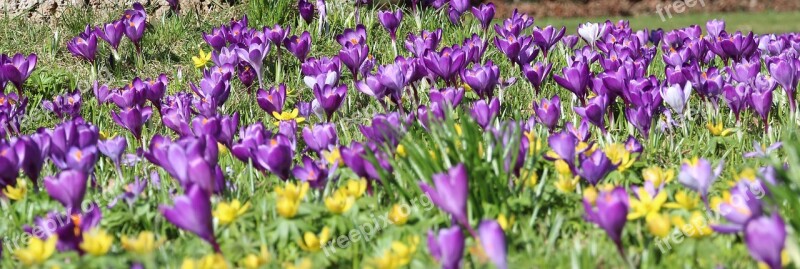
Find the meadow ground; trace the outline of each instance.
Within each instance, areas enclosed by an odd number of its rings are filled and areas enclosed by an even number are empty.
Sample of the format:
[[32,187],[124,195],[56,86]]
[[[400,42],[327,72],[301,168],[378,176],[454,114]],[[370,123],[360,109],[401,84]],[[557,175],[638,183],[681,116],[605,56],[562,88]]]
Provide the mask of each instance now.
[[[175,196],[189,192],[164,169],[145,159],[123,165],[119,177],[110,159],[100,159],[94,169],[98,186],[89,187],[83,200],[102,205],[101,228],[113,238],[110,249],[100,255],[79,255],[77,251],[59,251],[39,262],[49,268],[125,268],[135,264],[156,268],[177,268],[195,260],[198,268],[218,268],[221,262],[231,266],[260,265],[267,267],[307,266],[343,268],[407,266],[414,269],[442,265],[426,238],[430,232],[458,226],[440,201],[434,208],[418,185],[462,162],[469,172],[468,214],[462,237],[466,237],[462,265],[466,268],[489,268],[497,255],[479,242],[473,233],[465,232],[485,220],[501,220],[509,268],[677,268],[752,268],[757,266],[741,232],[732,234],[710,233],[708,225],[728,222],[717,215],[694,222],[705,206],[696,193],[678,182],[686,159],[700,157],[724,168],[708,190],[710,199],[724,200],[729,189],[744,177],[763,178],[759,167],[787,164],[787,169],[779,169],[769,197],[758,197],[766,211],[783,216],[787,225],[786,260],[800,261],[795,231],[800,224],[797,195],[800,191],[800,145],[796,136],[797,122],[780,87],[774,90],[767,133],[757,112],[744,109],[739,122],[721,97],[717,109],[693,92],[684,115],[671,129],[662,127],[671,121],[662,113],[651,115],[652,131],[647,139],[627,120],[621,100],[611,104],[605,134],[592,125],[590,145],[610,156],[615,149],[624,167],[608,173],[603,182],[626,188],[631,200],[642,201],[634,189],[652,180],[652,168],[664,168],[664,179],[672,179],[660,190],[671,207],[645,202],[625,210],[653,212],[668,220],[665,229],[680,236],[665,241],[653,235],[651,222],[642,217],[628,220],[621,237],[625,258],[601,228],[585,219],[584,198],[598,191],[583,180],[572,188],[555,163],[542,157],[551,147],[547,137],[553,135],[541,123],[523,133],[502,123],[508,120],[527,121],[533,114],[531,102],[559,95],[562,108],[556,134],[569,123],[579,124],[582,117],[572,110],[580,104],[573,94],[548,77],[537,94],[520,69],[489,41],[483,60],[493,60],[503,81],[515,77],[517,82],[496,92],[502,103],[496,120],[486,128],[470,118],[470,108],[480,100],[473,90],[466,93],[462,105],[437,124],[424,129],[417,121],[403,128],[395,144],[389,142],[374,149],[386,151],[377,157],[365,155],[369,163],[381,158],[393,170],[377,168],[368,193],[360,189],[359,172],[342,164],[334,170],[325,154],[302,150],[309,142],[301,136],[303,128],[325,123],[312,113],[296,128],[297,146],[291,157],[296,169],[306,154],[338,180],[300,194],[294,214],[286,214],[284,191],[275,189],[290,186],[271,172],[262,172],[233,156],[229,147],[220,147],[218,163],[230,185],[221,194],[212,196],[213,232],[223,254],[215,257],[213,247],[191,232],[181,230],[163,216],[158,206],[177,204]],[[192,62],[199,50],[212,51],[201,35],[247,14],[250,28],[260,29],[278,24],[291,27],[292,36],[308,30],[312,43],[308,57],[338,56],[341,47],[335,36],[356,25],[352,6],[328,4],[329,27],[318,32],[316,20],[309,24],[299,19],[294,1],[260,0],[204,16],[188,13],[150,18],[141,43],[143,55],[136,58],[132,43],[124,39],[115,60],[107,44],[99,39],[96,67],[70,54],[66,44],[90,25],[95,26],[117,19],[123,10],[100,13],[69,9],[54,27],[0,17],[0,54],[37,53],[39,62],[24,87],[29,106],[21,122],[21,134],[30,134],[41,128],[53,128],[63,121],[42,108],[42,102],[79,88],[81,95],[80,115],[108,136],[127,137],[127,153],[134,154],[140,146],[147,152],[155,134],[177,139],[177,135],[163,124],[158,111],[144,126],[141,141],[110,119],[117,106],[97,103],[91,84],[96,80],[112,89],[124,87],[137,77],[154,78],[163,73],[169,78],[167,95],[188,91],[205,76]],[[375,67],[393,63],[396,55],[411,56],[402,44],[408,34],[442,28],[440,48],[460,43],[474,33],[489,40],[497,35],[491,30],[484,32],[472,14],[464,14],[462,26],[454,26],[443,12],[422,8],[418,24],[408,8],[398,31],[397,51],[376,15],[377,10],[398,8],[390,6],[362,9],[362,18]],[[760,34],[800,31],[800,12],[777,13],[686,14],[663,22],[656,16],[607,19],[629,19],[631,29],[677,29],[716,18],[726,20],[728,31],[753,31]],[[13,268],[20,266],[19,251],[30,251],[23,227],[49,212],[63,208],[44,187],[19,199],[1,198],[0,205],[8,220],[0,222],[4,250],[0,267]],[[373,117],[385,110],[378,102],[355,89],[352,74],[342,65],[340,82],[348,87],[347,99],[331,121],[338,136],[337,147],[348,148],[355,141],[382,140],[365,136],[360,125],[374,126]],[[304,81],[300,61],[285,50],[278,56],[275,45],[263,65],[265,89],[283,82],[288,89],[286,111],[316,98]],[[227,102],[218,108],[220,116],[240,112],[239,129],[261,121],[270,131],[278,133],[277,120],[258,107],[255,86],[248,90],[234,77]],[[336,240],[391,214],[395,218],[400,204],[413,208],[406,221],[386,226],[372,236],[333,251],[319,247],[321,236]],[[160,175],[160,188],[151,182],[133,202],[106,206],[137,178],[149,179],[154,171]],[[559,42],[547,58],[541,55],[534,62],[553,63],[552,74],[560,76],[572,52]],[[536,19],[535,26],[566,26],[568,35],[577,35],[577,26],[588,21],[603,22],[606,18]],[[660,46],[645,73],[665,81],[663,51]],[[743,158],[743,154],[757,150],[754,141],[766,146],[783,141],[783,148],[761,158]],[[528,157],[519,175],[508,168],[523,143]],[[155,233],[155,248],[144,247],[129,240],[146,230]],[[634,136],[645,149],[640,155],[617,148]],[[235,199],[249,205],[241,214],[218,211]],[[42,170],[43,177],[65,173],[49,161]],[[420,104],[432,104],[422,83]],[[407,92],[405,110],[417,110]],[[721,59],[714,58],[703,67],[725,65]],[[604,73],[604,67],[593,63],[592,74]],[[288,182],[301,185],[295,173]],[[237,128],[234,141],[244,138]],[[721,122],[719,130],[708,125]],[[601,199],[608,198],[603,186]],[[766,65],[759,73],[769,74]]]

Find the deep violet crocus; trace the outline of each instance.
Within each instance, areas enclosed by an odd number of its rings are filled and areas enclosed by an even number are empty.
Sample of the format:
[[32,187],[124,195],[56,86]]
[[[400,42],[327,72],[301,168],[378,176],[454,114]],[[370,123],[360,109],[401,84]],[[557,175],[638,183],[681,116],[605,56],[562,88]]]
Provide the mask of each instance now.
[[4,188],[7,186],[17,186],[17,178],[19,174],[19,165],[20,161],[17,154],[15,152],[15,148],[13,144],[10,144],[4,141],[5,142],[0,142],[0,187]]
[[49,176],[44,179],[44,184],[48,194],[54,199],[60,202],[70,214],[80,212],[83,199],[86,192],[88,177],[84,172],[76,170],[66,170],[61,172],[56,176]]
[[64,119],[65,117],[72,118],[76,118],[80,116],[81,100],[80,91],[76,90],[71,93],[66,93],[68,94],[54,96],[52,101],[48,100],[42,101],[42,107],[47,110],[53,113],[60,119]]
[[467,215],[468,175],[467,170],[464,164],[459,164],[449,169],[447,172],[433,175],[433,187],[424,182],[419,183],[420,188],[429,196],[432,202],[442,210],[452,215],[454,220],[463,225],[469,226]]
[[254,70],[258,79],[259,83],[259,88],[263,88],[262,69],[264,60],[269,53],[270,49],[270,43],[265,40],[261,42],[251,42],[243,47],[237,48],[236,51],[241,61],[248,63]]
[[604,95],[599,95],[591,100],[585,107],[574,107],[573,110],[584,119],[599,128],[604,133],[606,133],[605,123],[605,112],[608,105],[608,97]]
[[145,29],[146,21],[146,16],[140,15],[138,12],[137,14],[131,15],[126,14],[123,19],[124,27],[124,33],[129,39],[134,44],[137,54],[141,55],[141,46],[140,41],[143,35]]
[[553,26],[549,25],[543,28],[535,27],[533,31],[533,42],[536,46],[540,48],[545,58],[547,59],[548,53],[555,44],[559,42],[564,35],[567,28],[563,27],[560,30],[556,30]]
[[460,228],[455,225],[449,228],[439,230],[437,234],[432,231],[428,231],[427,240],[428,248],[432,257],[440,264],[441,264],[443,269],[455,269],[460,268],[462,257],[464,253],[465,241],[464,236]]
[[116,111],[112,111],[111,116],[115,123],[126,129],[132,133],[137,140],[141,140],[142,130],[143,126],[150,118],[152,114],[152,108],[148,106],[143,107],[133,106],[135,107],[121,108],[119,112]]
[[454,83],[455,76],[464,66],[466,62],[466,54],[460,48],[454,47],[445,47],[439,52],[433,52],[429,53],[423,58],[426,66],[432,74],[442,78],[444,80],[449,84]]
[[338,110],[346,96],[347,92],[347,86],[345,85],[331,86],[333,85],[326,85],[322,87],[315,85],[313,91],[314,96],[319,103],[322,108],[325,112],[327,121],[330,121],[332,116],[334,112]]
[[591,75],[588,64],[586,62],[576,61],[570,66],[562,68],[563,77],[557,74],[553,76],[554,80],[560,85],[575,94],[581,102],[583,104],[585,104],[585,100],[590,80]]
[[609,158],[607,157],[605,153],[599,150],[597,150],[587,156],[585,152],[579,155],[579,165],[578,174],[590,184],[592,185],[596,185],[616,168]]
[[749,93],[748,103],[753,110],[757,112],[761,118],[764,125],[764,131],[766,134],[769,130],[769,121],[768,117],[771,109],[773,96],[772,95],[773,90],[768,88],[763,89],[755,88]]
[[490,60],[484,65],[476,65],[471,69],[466,69],[461,72],[462,80],[472,88],[479,97],[483,99],[491,99],[494,95],[494,90],[498,83],[499,77],[499,68]]
[[160,205],[159,210],[165,218],[165,219],[179,228],[193,233],[210,244],[217,253],[221,252],[220,248],[216,241],[213,228],[211,206],[210,196],[199,187],[195,185],[191,185],[186,191],[184,195],[174,197],[174,206]]
[[[23,172],[33,183],[33,187],[35,191],[38,191],[38,183],[41,171],[50,149],[50,137],[42,131],[28,136],[21,136],[11,140],[19,162],[19,167]],[[16,180],[17,172],[12,168],[11,173],[13,180]],[[9,163],[8,167],[12,167],[14,165]],[[8,158],[4,160],[8,161]]]
[[84,32],[75,37],[67,43],[67,47],[70,52],[75,56],[87,61],[93,64],[95,61],[97,50],[97,37],[94,32],[87,26]]
[[500,107],[500,101],[496,98],[492,98],[488,103],[483,99],[478,101],[474,103],[472,108],[469,113],[479,126],[485,129],[491,124],[494,119],[499,113]]
[[313,4],[306,0],[298,0],[297,4],[299,13],[301,18],[308,24],[309,24],[313,21],[315,10],[314,4]]
[[792,113],[796,110],[796,92],[798,84],[800,80],[800,60],[788,56],[784,57],[780,57],[771,61],[768,65],[769,72],[777,83],[780,84],[786,93]]
[[101,26],[97,26],[94,30],[94,33],[99,37],[105,41],[111,46],[112,50],[115,54],[115,57],[120,57],[116,53],[122,38],[124,34],[124,23],[121,19],[110,23],[105,24]]
[[624,253],[621,236],[625,225],[627,221],[627,217],[629,209],[629,196],[623,187],[618,187],[609,191],[601,191],[595,199],[591,199],[585,196],[583,202],[585,213],[585,219],[596,224],[603,229],[616,245],[619,253],[624,257]]
[[308,148],[321,154],[322,151],[326,150],[330,150],[338,144],[338,136],[336,132],[336,127],[332,124],[320,124],[310,127],[306,126],[302,131],[302,136]]
[[7,82],[11,82],[17,89],[17,94],[21,96],[24,83],[32,73],[36,66],[38,61],[38,58],[36,54],[31,54],[27,56],[17,52],[13,57],[8,57],[4,54],[0,55],[0,94],[4,93],[5,87]]
[[552,132],[560,120],[561,112],[560,98],[556,95],[549,99],[544,98],[539,102],[534,101],[532,105],[536,118],[538,122],[544,125]]
[[354,80],[358,80],[358,75],[360,72],[361,68],[365,61],[369,56],[369,47],[364,44],[359,44],[357,43],[353,45],[344,46],[340,51],[338,56],[340,60],[350,71],[353,76]]
[[304,156],[302,159],[302,165],[298,164],[293,168],[292,173],[296,179],[304,182],[308,182],[310,187],[317,189],[324,188],[328,178],[328,171],[323,163],[322,165],[308,156]]
[[309,32],[305,31],[299,36],[292,36],[284,39],[283,44],[286,49],[296,57],[297,57],[300,62],[304,62],[310,50],[311,46],[311,37]]
[[489,4],[483,3],[476,7],[471,7],[471,11],[474,17],[480,21],[483,31],[487,31],[490,24],[495,14],[495,6],[492,2],[487,3]]
[[550,74],[552,67],[552,63],[544,64],[538,62],[534,64],[529,64],[523,65],[523,73],[527,79],[534,87],[537,93],[540,93],[541,87],[547,79]]
[[379,20],[381,24],[389,33],[392,40],[393,44],[396,44],[396,32],[399,27],[402,20],[403,16],[402,10],[399,9],[394,12],[388,11],[379,11],[377,15]]
[[405,42],[405,48],[409,51],[416,57],[423,57],[430,51],[436,51],[442,38],[442,29],[438,29],[433,31],[422,30],[419,35],[414,35],[413,33],[409,33]]
[[257,102],[259,106],[271,116],[282,114],[286,99],[286,87],[283,83],[277,86],[279,87],[272,87],[268,90],[260,89],[257,92]]

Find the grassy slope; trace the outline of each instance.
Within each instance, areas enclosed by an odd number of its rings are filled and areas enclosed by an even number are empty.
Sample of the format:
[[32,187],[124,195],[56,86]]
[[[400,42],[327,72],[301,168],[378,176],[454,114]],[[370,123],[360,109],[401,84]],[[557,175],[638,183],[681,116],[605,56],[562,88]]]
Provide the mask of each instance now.
[[[538,197],[527,191],[514,200],[543,206],[534,216],[531,205],[518,210],[517,227],[509,238],[512,264],[544,267],[565,266],[619,268],[623,266],[611,243],[599,229],[582,221],[578,196],[563,196],[552,190],[552,178],[543,177],[546,188],[545,196]],[[0,53],[33,52],[40,54],[40,66],[28,96],[33,100],[29,115],[41,115],[39,100],[64,92],[78,84],[87,82],[89,65],[78,61],[67,52],[64,42],[81,31],[86,23],[96,24],[107,20],[77,13],[68,13],[56,29],[15,21],[0,21],[9,27],[0,28]],[[170,92],[187,89],[187,82],[195,82],[200,75],[191,65],[191,57],[202,43],[200,33],[243,13],[247,7],[241,6],[225,13],[202,18],[190,15],[179,18],[154,19],[145,36],[145,67],[135,71],[130,56],[113,68],[104,60],[100,66],[109,68],[114,76],[101,78],[101,82],[119,86],[135,76],[152,77],[164,71],[171,76]],[[785,117],[773,116],[774,129],[770,135],[762,136],[755,124],[744,124],[735,135],[725,138],[710,137],[704,126],[708,118],[700,112],[700,103],[694,100],[692,108],[698,119],[687,123],[686,133],[658,133],[644,143],[647,150],[637,167],[656,165],[674,168],[687,156],[706,156],[713,160],[726,158],[728,165],[723,177],[730,180],[741,167],[759,165],[761,161],[741,159],[741,152],[751,151],[750,141],[755,140],[768,144],[775,141],[784,128]],[[626,227],[626,242],[637,242],[629,248],[628,253],[648,267],[671,267],[696,259],[694,266],[706,268],[721,264],[736,268],[753,267],[743,246],[735,236],[719,236],[709,240],[687,240],[663,256],[652,241],[641,240],[645,232],[641,221]],[[118,235],[132,234],[145,228],[170,238],[169,247],[160,249],[151,259],[155,262],[176,265],[183,256],[197,257],[209,252],[209,248],[194,236],[178,232],[157,215],[156,206],[160,203],[171,203],[167,188],[148,190],[148,199],[130,210],[120,206],[105,212],[104,228]],[[277,179],[243,172],[230,178],[239,187],[225,199],[237,198],[254,202],[253,212],[240,221],[240,225],[229,228],[216,227],[229,260],[236,261],[275,232],[264,224],[274,223],[274,200],[265,196]],[[357,250],[350,249],[332,261],[318,261],[325,264],[353,267],[386,248],[387,243],[409,233],[423,236],[428,227],[447,225],[442,213],[412,222],[413,226],[388,230],[378,239]],[[533,94],[528,84],[521,79],[505,93],[504,118],[528,118],[530,100],[557,93],[562,96],[566,121],[575,121],[577,116],[571,112],[571,94],[549,81],[540,95]],[[31,194],[27,201],[2,208],[10,211],[11,221],[0,223],[0,232],[14,234],[34,216],[59,207],[45,194]],[[310,26],[296,26],[292,28],[312,31],[314,43],[311,56],[334,55],[339,47],[331,36],[342,31],[344,25],[352,25],[351,10],[331,6],[330,17],[333,26],[326,34],[318,35]],[[748,29],[741,25],[748,23],[757,31],[797,31],[798,24],[778,22],[796,17],[798,13],[787,14],[729,15],[729,29]],[[444,16],[435,16],[429,10],[422,24],[425,29],[444,28],[442,45],[450,45],[461,41],[472,32],[478,32],[475,22],[470,20],[469,30],[452,27]],[[268,118],[237,84],[225,112],[242,111],[242,126]],[[366,19],[372,52],[380,64],[388,63],[393,57],[388,37],[372,15]],[[108,107],[97,107],[88,89],[81,89],[85,92],[83,115],[106,132],[129,135],[107,119]],[[665,24],[652,17],[632,18],[632,27],[668,28],[703,22],[710,16],[695,14],[684,17],[677,17]],[[296,60],[284,54],[284,70],[287,85],[299,92],[288,105],[300,100],[311,101],[310,93],[303,88]],[[372,112],[380,110],[372,101],[363,114],[340,118],[338,131],[343,140],[361,139],[353,124],[364,122]],[[396,201],[382,194],[377,199],[361,203],[360,219],[367,219],[370,212],[385,212],[385,205]],[[269,245],[276,258],[281,261],[307,256],[293,244],[286,246]],[[502,77],[521,76],[497,50],[491,47],[486,56],[500,65]],[[625,139],[632,129],[619,121],[600,145]],[[315,217],[326,209],[319,203],[306,203],[310,214],[298,222],[314,225],[319,223]],[[49,116],[38,116],[25,124],[28,131],[40,126],[52,126],[59,121]],[[102,160],[97,174],[102,183],[115,175],[107,160]],[[248,171],[246,166],[230,157],[222,157],[221,164],[237,171]],[[157,133],[171,133],[155,121],[145,129],[145,138]],[[422,267],[431,261],[422,245],[416,257],[415,267]],[[575,26],[584,19],[561,20],[539,19],[536,24],[554,23]],[[410,15],[406,17],[398,36],[417,30]],[[776,94],[780,109],[773,109],[773,115],[786,115],[783,94]],[[263,21],[252,17],[251,26],[270,25],[283,19],[268,18]],[[559,73],[564,61],[561,53],[553,53],[554,72]],[[139,258],[128,254],[115,254],[116,265]],[[724,107],[717,118],[730,127],[734,123]],[[142,173],[143,167],[125,169],[126,179]],[[656,62],[649,71],[663,76],[663,63]],[[399,183],[410,190],[415,189],[416,178]],[[124,40],[123,55],[129,55],[133,48]],[[183,80],[177,80],[177,68],[182,68]],[[104,48],[98,59],[106,59],[108,51]],[[3,267],[12,267],[8,253]],[[613,174],[614,180],[629,180],[621,175]],[[59,38],[53,42],[53,31],[59,31]],[[719,184],[712,193],[717,194],[723,187]],[[55,172],[52,166],[44,174],[49,175]],[[709,141],[699,147],[695,141]],[[627,177],[638,179],[636,175],[629,173]],[[271,80],[271,70],[264,76]],[[343,82],[351,83],[346,74]],[[679,188],[673,184],[670,193]],[[593,137],[602,137],[596,131]],[[93,197],[104,195],[96,192]],[[318,231],[319,227],[308,229]]]

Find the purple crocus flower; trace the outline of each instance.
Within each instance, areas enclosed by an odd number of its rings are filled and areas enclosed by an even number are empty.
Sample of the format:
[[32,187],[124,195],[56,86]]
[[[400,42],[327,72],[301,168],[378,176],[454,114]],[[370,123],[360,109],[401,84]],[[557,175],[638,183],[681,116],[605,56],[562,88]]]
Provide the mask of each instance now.
[[764,133],[768,132],[769,128],[769,123],[768,119],[769,113],[771,109],[772,103],[772,90],[768,88],[755,88],[750,92],[748,102],[751,108],[757,112],[760,116],[764,124]]
[[340,60],[350,71],[354,78],[354,80],[358,80],[358,75],[365,61],[369,56],[369,47],[364,44],[359,44],[357,43],[353,45],[344,46],[340,51],[338,56]]
[[44,181],[45,188],[50,196],[61,203],[70,214],[81,212],[81,203],[83,200],[86,190],[88,178],[86,174],[81,171],[75,170],[67,170],[59,173],[56,177],[50,176],[46,177]]
[[124,23],[122,20],[118,20],[103,25],[102,28],[99,26],[95,28],[94,33],[99,37],[107,42],[112,48],[115,52],[118,48],[121,40],[124,34]]
[[772,152],[778,149],[782,146],[782,142],[778,142],[774,143],[771,145],[767,146],[763,146],[757,141],[753,141],[753,143],[754,151],[743,154],[744,159],[745,158],[765,158],[769,156]]
[[439,264],[441,264],[443,269],[456,269],[460,267],[465,245],[465,240],[461,230],[458,226],[453,226],[450,228],[439,230],[438,235],[432,231],[428,231],[427,239],[427,243],[430,253]]
[[267,141],[263,141],[263,144],[257,145],[255,149],[252,152],[252,158],[254,159],[254,163],[258,163],[259,166],[268,170],[283,180],[287,180],[291,172],[292,158],[294,154],[288,138],[282,135],[278,134]]
[[300,62],[304,62],[310,50],[311,46],[311,38],[309,32],[305,31],[299,36],[292,36],[288,38],[284,39],[283,44],[286,49],[296,57],[297,57]]
[[750,92],[752,91],[751,87],[745,84],[739,84],[735,86],[727,84],[723,88],[723,96],[729,107],[734,114],[736,118],[737,124],[740,120],[740,112],[747,106],[749,99]]
[[786,56],[787,57],[779,57],[776,59],[769,62],[768,67],[770,73],[778,84],[780,84],[786,93],[790,105],[790,109],[793,113],[796,109],[796,98],[795,93],[797,89],[798,81],[800,81],[800,60]]
[[602,133],[606,133],[606,130],[604,122],[605,118],[605,112],[608,105],[608,97],[604,95],[599,95],[591,100],[585,107],[574,107],[573,110],[584,119],[589,122],[601,129]]
[[124,153],[127,146],[127,139],[123,136],[118,136],[113,138],[101,141],[96,145],[101,153],[109,158],[117,165],[121,160],[122,154]]
[[781,217],[776,212],[771,216],[762,216],[756,219],[750,221],[746,224],[744,232],[744,238],[751,256],[755,259],[766,264],[773,269],[777,269],[782,268],[782,261],[781,254],[784,248],[787,235],[785,224]]
[[533,31],[533,42],[536,46],[540,48],[546,59],[548,54],[548,53],[555,44],[559,42],[564,35],[566,28],[564,27],[557,31],[553,26],[549,25],[544,28],[535,27]]
[[111,116],[115,123],[126,129],[132,133],[137,140],[141,140],[142,128],[145,123],[149,120],[152,114],[152,108],[148,106],[140,108],[136,106],[134,107],[123,108],[118,112],[112,110]]
[[337,41],[343,48],[356,45],[366,45],[367,34],[365,26],[361,24],[358,24],[355,29],[349,28],[344,30],[343,33],[336,36]]
[[315,9],[314,4],[313,4],[306,0],[298,0],[297,7],[298,5],[298,9],[300,16],[305,22],[310,24],[313,20]]
[[225,35],[227,30],[223,27],[216,27],[218,28],[213,28],[211,33],[209,34],[202,32],[202,37],[211,48],[215,51],[220,51],[221,49],[226,47],[226,43],[227,41]]
[[401,97],[403,93],[403,90],[407,84],[405,70],[398,64],[390,64],[383,66],[379,67],[378,71],[375,76],[378,80],[381,85],[386,88],[387,92],[386,94],[389,95],[394,103],[401,107]]
[[97,51],[97,37],[88,24],[84,32],[75,37],[67,43],[67,47],[70,52],[75,56],[83,59],[94,64]]
[[557,74],[553,76],[554,80],[560,85],[575,94],[581,102],[583,104],[585,104],[585,100],[590,80],[591,73],[588,65],[586,62],[578,61],[574,61],[571,66],[565,67],[562,69],[563,77]]
[[184,195],[174,197],[174,206],[160,205],[159,210],[168,221],[179,228],[193,233],[210,244],[218,254],[221,251],[216,241],[213,228],[210,197],[203,189],[195,185],[191,185],[186,191]]
[[462,80],[472,88],[479,97],[483,99],[491,99],[494,95],[494,90],[497,85],[499,78],[499,68],[490,60],[484,65],[476,65],[471,69],[464,69],[461,73]]
[[20,136],[15,139],[11,139],[10,142],[14,147],[14,152],[16,153],[19,166],[17,170],[14,164],[10,162],[11,158],[5,158],[4,161],[10,161],[6,166],[9,170],[7,175],[4,171],[0,177],[0,186],[16,180],[17,172],[20,168],[24,173],[33,183],[33,189],[38,191],[38,180],[43,166],[49,152],[50,144],[50,137],[42,131],[39,132],[28,136]]
[[282,114],[286,99],[286,86],[283,84],[279,84],[277,88],[273,86],[267,91],[260,88],[257,92],[257,102],[259,106],[271,116],[274,117],[275,114]]
[[[528,36],[524,36],[518,37],[514,35],[509,35],[505,36],[495,36],[494,43],[498,50],[500,50],[512,63],[512,65],[517,63],[522,64],[519,60],[521,52],[525,49],[530,47],[532,41],[532,37]],[[532,60],[533,57],[528,57]]]
[[8,57],[4,54],[0,56],[0,93],[4,93],[5,87],[7,82],[11,82],[16,88],[19,95],[21,95],[24,83],[32,73],[35,68],[38,61],[38,58],[36,54],[29,54],[27,57],[19,52],[12,57]]
[[579,141],[575,136],[565,130],[559,133],[551,134],[548,139],[548,143],[550,147],[556,154],[560,159],[565,161],[571,168],[575,169],[576,146]]
[[550,131],[553,131],[557,124],[560,119],[561,110],[560,99],[557,95],[549,99],[544,98],[539,102],[534,101],[532,105],[537,121],[546,126],[547,126]]
[[484,251],[495,266],[499,269],[503,269],[508,268],[506,259],[507,253],[507,249],[504,231],[498,222],[494,220],[484,220],[479,224],[478,233],[483,251]]
[[323,150],[330,150],[335,147],[339,143],[338,138],[336,131],[335,125],[331,124],[319,124],[309,128],[308,126],[303,129],[302,134],[304,140],[308,148],[320,154]]
[[424,57],[428,51],[436,51],[442,38],[442,29],[438,29],[434,31],[421,30],[423,31],[418,35],[414,35],[413,33],[409,33],[405,42],[405,48],[409,51],[416,57]]
[[265,40],[261,42],[254,41],[250,42],[242,47],[236,49],[237,54],[240,60],[249,64],[254,70],[259,81],[259,88],[263,88],[262,72],[263,62],[266,57],[269,53],[270,49],[270,43]]
[[695,158],[694,159],[685,161],[682,165],[678,178],[679,182],[688,188],[698,192],[708,207],[708,198],[707,200],[708,191],[713,182],[717,179],[722,171],[724,161],[720,161],[717,167],[712,171],[711,163],[708,160],[700,158],[701,159]]
[[483,31],[487,31],[490,24],[495,14],[495,5],[490,2],[488,4],[484,3],[476,7],[472,7],[471,10],[472,13],[478,21],[480,21]]
[[624,254],[621,236],[625,225],[627,221],[627,217],[629,209],[628,195],[623,187],[618,187],[610,191],[604,191],[600,192],[594,201],[590,201],[586,196],[583,200],[584,209],[586,213],[585,217],[587,221],[592,222],[596,224],[603,229],[616,245],[619,252],[624,258]]
[[328,172],[324,165],[319,164],[308,156],[304,156],[302,160],[302,165],[296,165],[292,171],[294,177],[304,182],[308,182],[310,187],[318,189],[324,188],[327,181],[328,176]]
[[706,24],[706,29],[709,34],[713,37],[719,37],[721,33],[725,31],[725,29],[726,25],[724,20],[719,20],[715,19],[713,20],[709,20]]
[[469,226],[467,211],[468,185],[468,174],[464,164],[459,164],[449,169],[446,173],[441,173],[433,175],[433,182],[435,189],[431,187],[428,183],[422,182],[419,183],[420,188],[429,196],[432,202],[442,210],[452,215],[454,220],[463,225]]
[[218,148],[217,141],[212,137],[207,135],[199,137],[188,136],[174,142],[167,138],[160,135],[155,135],[150,141],[149,151],[144,153],[144,156],[152,163],[163,168],[186,189],[193,185],[200,187],[209,194],[222,191],[222,185],[224,185],[224,178],[221,174],[221,170],[217,164],[218,156]]
[[474,103],[472,109],[470,110],[470,114],[475,121],[480,126],[484,129],[487,129],[494,119],[499,113],[500,109],[500,104],[498,98],[492,98],[488,103],[482,99]]
[[333,85],[326,85],[322,88],[315,84],[313,91],[315,98],[319,103],[322,108],[325,112],[327,121],[330,121],[332,116],[335,111],[339,109],[347,93],[347,86],[345,85],[331,86]]
[[76,118],[80,116],[81,100],[80,91],[76,89],[76,90],[69,94],[55,96],[52,101],[48,100],[42,101],[42,107],[47,110],[55,114],[59,119],[63,119],[66,117],[72,118]]
[[445,47],[439,52],[433,52],[429,53],[423,58],[426,66],[431,73],[443,79],[450,84],[454,83],[455,76],[464,66],[466,62],[466,55],[463,50],[457,47]]
[[533,64],[527,64],[523,65],[523,73],[528,80],[534,87],[536,89],[536,93],[540,92],[542,84],[546,81],[551,71],[552,67],[552,62],[545,65],[540,62]]
[[[288,26],[284,29],[280,24],[276,24],[272,27],[265,27],[264,30],[266,37],[272,44],[276,44],[278,46],[287,39],[291,31],[290,31],[292,27]],[[279,47],[275,49],[279,52]]]
[[596,186],[602,179],[616,168],[609,158],[607,157],[605,153],[599,150],[595,150],[590,156],[583,153],[579,156],[580,169],[578,169],[578,174],[589,183]]
[[716,208],[712,208],[728,221],[726,224],[711,224],[712,228],[719,233],[736,233],[743,230],[748,221],[762,216],[763,210],[762,203],[757,195],[762,195],[765,188],[760,181],[740,180],[730,191],[731,200],[723,200]]
[[[146,21],[146,15],[141,15],[140,12],[132,15],[128,14],[125,15],[122,20],[124,24],[124,33],[135,46],[137,54],[141,54],[141,46],[140,41],[143,35],[145,29]],[[141,13],[144,13],[143,9]]]
[[403,16],[402,10],[399,9],[394,12],[388,11],[378,11],[378,18],[381,24],[389,33],[391,38],[394,43],[396,39],[396,32],[402,20]]

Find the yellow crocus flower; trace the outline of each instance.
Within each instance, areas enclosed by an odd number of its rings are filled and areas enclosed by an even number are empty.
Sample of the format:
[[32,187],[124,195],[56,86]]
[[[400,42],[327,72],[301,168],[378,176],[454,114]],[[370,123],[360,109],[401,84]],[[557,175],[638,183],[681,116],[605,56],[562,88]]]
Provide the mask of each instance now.
[[9,185],[5,187],[2,192],[8,199],[13,200],[21,200],[25,198],[27,191],[27,183],[24,179],[19,179],[17,182],[17,186],[15,187]]
[[713,122],[709,122],[706,126],[706,129],[708,129],[710,133],[714,136],[724,137],[730,135],[734,130],[730,128],[724,128],[722,122],[719,122],[715,124]]
[[250,206],[249,202],[242,205],[238,199],[235,199],[229,203],[225,202],[220,202],[215,210],[212,215],[217,218],[222,225],[226,225],[231,223],[246,213]]
[[351,196],[347,195],[345,191],[341,190],[337,190],[330,196],[325,198],[324,203],[326,207],[331,213],[336,214],[342,214],[347,211],[352,207],[355,202],[355,198]]
[[113,241],[113,237],[109,235],[106,231],[98,228],[94,228],[87,232],[82,234],[83,238],[82,242],[79,244],[80,249],[91,255],[96,256],[102,256],[106,254],[110,249],[112,245]]
[[302,240],[297,241],[298,244],[303,250],[311,252],[316,252],[320,251],[325,244],[330,240],[330,231],[328,227],[324,227],[318,235],[311,232],[306,232],[304,235]]
[[304,122],[306,118],[302,117],[299,117],[299,111],[296,107],[291,111],[284,111],[281,113],[276,112],[278,111],[274,111],[272,115],[278,120],[274,123],[277,127],[279,125],[280,121],[286,121],[295,120],[297,124]]
[[57,236],[53,235],[46,240],[42,240],[37,237],[30,237],[27,247],[14,252],[14,254],[21,263],[26,266],[38,265],[50,258],[55,251],[57,240],[58,242]]
[[199,55],[197,56],[193,56],[192,59],[193,62],[195,67],[199,69],[205,67],[211,59],[211,53],[205,53],[201,47],[199,50]]
[[145,255],[150,253],[163,244],[164,238],[157,241],[155,239],[155,234],[149,231],[143,231],[135,238],[125,236],[121,237],[121,242],[123,249],[134,254]]

